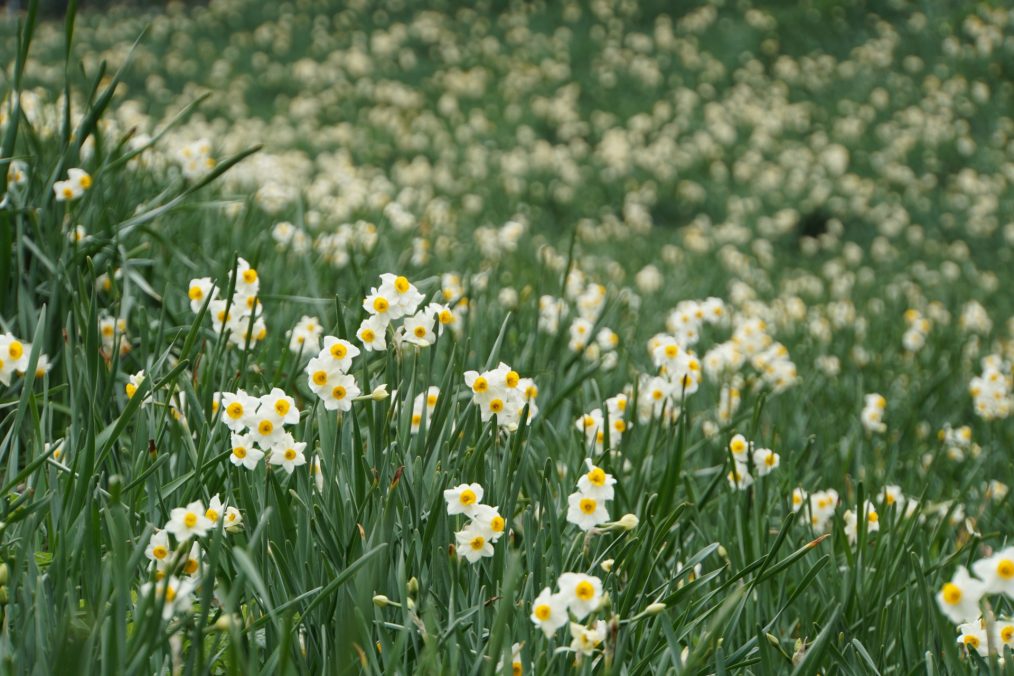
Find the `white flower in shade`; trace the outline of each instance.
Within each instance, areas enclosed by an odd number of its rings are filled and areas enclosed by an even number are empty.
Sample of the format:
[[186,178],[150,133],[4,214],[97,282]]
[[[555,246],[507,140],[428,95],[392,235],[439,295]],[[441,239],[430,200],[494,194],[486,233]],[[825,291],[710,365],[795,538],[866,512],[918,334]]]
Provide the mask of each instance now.
[[481,500],[483,496],[483,487],[477,483],[467,484],[463,483],[453,488],[444,490],[443,495],[446,502],[447,502],[448,515],[463,514],[470,516],[474,513],[477,506],[481,504]]
[[737,460],[733,469],[726,476],[731,487],[740,490],[746,490],[754,481],[752,476],[750,475],[748,466],[744,463]]
[[1014,547],[1008,547],[988,557],[979,560],[972,564],[972,571],[983,581],[986,593],[1001,593],[1014,600]]
[[[521,676],[525,673],[521,656],[522,644],[515,642],[511,648],[511,672],[512,676]],[[501,658],[498,662],[496,670],[499,674],[503,672],[503,659]]]
[[470,516],[472,520],[470,526],[476,529],[490,542],[495,543],[505,533],[506,523],[496,507],[487,505],[479,504],[473,510]]
[[598,609],[602,600],[603,593],[601,580],[597,577],[578,573],[563,573],[558,580],[558,586],[561,596],[567,604],[569,610],[579,621],[592,612]]
[[319,351],[320,347],[320,337],[323,331],[320,321],[317,317],[303,316],[293,329],[290,335],[289,350],[295,353],[309,354]]
[[195,540],[187,556],[183,561],[182,569],[183,573],[191,577],[196,575],[200,571],[201,555],[202,551],[200,545]]
[[877,497],[877,501],[881,503],[886,507],[897,505],[898,511],[905,512],[906,499],[898,485],[886,485],[880,492]]
[[615,478],[600,468],[594,465],[591,459],[587,458],[585,462],[588,468],[588,472],[582,475],[578,480],[577,484],[579,492],[598,501],[605,501],[612,500],[614,496],[614,489],[613,487],[616,482]]
[[287,473],[292,474],[296,467],[306,464],[307,460],[304,454],[304,450],[306,446],[306,442],[296,442],[290,434],[286,433],[271,447],[271,451],[267,462],[272,465],[281,466]]
[[300,413],[293,398],[285,394],[284,391],[277,387],[272,389],[269,393],[259,398],[259,403],[258,414],[265,412],[274,416],[276,421],[281,425],[288,425],[297,424],[300,419]]
[[26,344],[10,333],[0,334],[0,383],[9,384],[11,376],[14,372],[24,372],[28,366],[30,350]]
[[364,319],[356,333],[357,337],[361,342],[365,350],[370,351],[383,351],[387,349],[386,340],[388,322],[382,315],[372,315]]
[[320,357],[325,359],[329,357],[341,371],[346,372],[351,368],[353,359],[360,354],[360,350],[349,342],[333,336],[326,336],[323,340],[323,346],[321,350]]
[[766,475],[779,467],[780,463],[780,455],[769,449],[757,449],[752,456],[755,469],[758,477]]
[[552,594],[550,588],[546,587],[533,602],[532,606],[531,621],[543,631],[547,638],[551,637],[558,629],[568,623],[567,603],[564,597],[558,594]]
[[[847,510],[843,516],[845,533],[850,543],[855,543],[858,537],[858,518],[856,513],[851,510]],[[879,516],[872,502],[866,501],[864,509],[866,516],[866,528],[868,533],[879,531]]]
[[153,594],[156,599],[162,599],[162,617],[167,620],[171,618],[178,612],[191,609],[193,602],[192,594],[194,590],[194,584],[190,580],[182,581],[174,576],[168,576],[154,583],[146,583],[139,589],[141,597]]
[[234,393],[222,393],[220,407],[223,412],[222,417],[223,422],[234,432],[241,432],[246,426],[246,421],[257,409],[258,401],[241,389]]
[[224,520],[224,524],[228,533],[228,529],[236,528],[242,525],[243,521],[241,513],[236,507],[228,506],[225,511]]
[[227,509],[227,505],[222,502],[218,494],[215,494],[210,500],[205,515],[213,524],[217,524]]
[[971,577],[965,567],[961,566],[957,569],[953,578],[942,586],[936,597],[939,606],[942,612],[955,623],[961,623],[973,620],[980,616],[979,602],[985,591],[985,586],[982,582]]
[[153,533],[145,550],[145,556],[152,561],[163,562],[167,561],[172,550],[169,543],[168,532],[164,530],[158,530]]
[[729,448],[735,459],[740,462],[745,462],[749,454],[750,445],[742,434],[734,435],[729,444]]
[[206,511],[201,501],[194,501],[185,507],[172,509],[170,513],[170,520],[166,527],[167,531],[175,536],[177,540],[183,541],[195,536],[200,537],[205,535],[213,526],[212,522],[204,515]]
[[602,523],[609,521],[609,515],[603,500],[598,500],[579,491],[568,496],[568,508],[566,519],[569,523],[573,523],[583,530],[587,531]]
[[576,623],[571,623],[570,626],[572,641],[570,646],[572,650],[581,655],[588,656],[592,655],[597,647],[604,641],[606,634],[606,622],[603,620],[599,620],[591,625],[587,626]]
[[455,534],[458,553],[466,558],[467,562],[474,563],[482,558],[493,556],[494,550],[491,542],[486,536],[483,528],[479,527],[473,522]]
[[974,651],[983,657],[988,655],[988,641],[986,629],[984,623],[980,618],[974,621],[961,624],[958,627],[960,634],[956,642],[970,652]]
[[244,258],[239,258],[237,264],[237,277],[235,281],[235,293],[243,299],[256,297],[259,290],[259,277],[257,271]]
[[238,467],[242,466],[249,470],[254,470],[265,453],[255,446],[256,442],[250,434],[243,434],[233,433],[231,436],[231,453],[229,458],[231,463]]
[[192,279],[189,284],[188,293],[191,308],[194,313],[199,312],[202,306],[210,296],[211,301],[216,300],[217,294],[217,289],[210,277]]

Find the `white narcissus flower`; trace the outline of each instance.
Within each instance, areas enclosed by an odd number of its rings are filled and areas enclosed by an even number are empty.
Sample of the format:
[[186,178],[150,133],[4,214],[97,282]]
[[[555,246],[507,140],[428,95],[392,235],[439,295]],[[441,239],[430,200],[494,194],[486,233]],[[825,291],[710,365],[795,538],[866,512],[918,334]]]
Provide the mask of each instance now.
[[277,387],[272,389],[269,393],[259,398],[259,404],[258,413],[266,413],[274,416],[275,420],[281,425],[288,425],[297,424],[300,419],[300,413],[293,398],[285,394],[284,391]]
[[362,394],[353,376],[346,374],[338,374],[330,379],[327,388],[322,390],[320,395],[326,410],[347,411],[351,410],[353,400]]
[[213,524],[217,524],[227,509],[227,505],[223,503],[218,494],[215,494],[210,500],[205,515]]
[[558,629],[566,624],[569,620],[567,612],[567,603],[564,597],[558,594],[552,594],[550,588],[546,586],[532,604],[532,612],[530,618],[535,625],[542,629],[547,638],[551,637]]
[[280,466],[289,474],[292,474],[296,467],[304,465],[307,461],[304,452],[306,446],[306,442],[297,442],[292,438],[291,434],[286,433],[271,447],[271,451],[268,460],[268,464]]
[[327,336],[323,338],[323,345],[319,357],[322,359],[331,359],[340,371],[346,372],[351,368],[353,359],[360,354],[360,350],[349,342],[333,336]]
[[609,521],[609,514],[605,507],[604,501],[596,499],[579,491],[568,496],[568,508],[566,519],[569,523],[573,523],[583,530],[587,531],[602,523]]
[[1001,593],[1014,600],[1014,547],[1008,547],[995,553],[991,556],[972,563],[972,571],[982,580],[987,593]]
[[961,624],[958,627],[960,634],[956,642],[967,650],[976,652],[982,656],[987,656],[989,643],[986,630],[984,623],[980,618],[974,621]]
[[750,445],[742,434],[734,435],[729,444],[729,449],[737,461],[741,462],[745,462],[749,453]]
[[443,495],[446,502],[449,515],[464,514],[471,517],[477,507],[481,504],[481,500],[483,496],[483,489],[481,485],[477,483],[465,484],[463,483],[453,488],[444,490]]
[[243,521],[241,513],[236,507],[230,506],[226,508],[224,520],[226,532],[229,532],[229,529],[236,528],[242,525]]
[[982,582],[971,577],[965,567],[961,566],[957,569],[953,578],[942,586],[936,597],[939,607],[944,614],[955,623],[961,623],[973,620],[980,616],[979,601],[986,591],[985,586]]
[[361,342],[365,350],[370,351],[383,351],[387,349],[386,341],[386,337],[388,322],[382,315],[372,315],[364,319],[356,333],[357,337]]
[[769,449],[758,449],[752,454],[753,461],[757,476],[765,476],[780,466],[780,455]]
[[475,507],[470,516],[472,520],[470,526],[480,533],[490,542],[495,543],[505,533],[506,523],[496,507],[480,504]]
[[162,617],[166,620],[171,619],[178,611],[189,610],[193,603],[192,594],[194,590],[194,583],[188,580],[182,581],[174,576],[168,576],[154,583],[146,583],[140,587],[140,596],[147,596],[153,593],[155,598],[162,600]]
[[570,648],[577,653],[584,656],[589,656],[593,654],[595,649],[604,641],[606,633],[606,622],[603,620],[599,620],[591,625],[587,626],[576,623],[571,623],[570,628],[572,639]]
[[242,466],[249,470],[255,469],[261,459],[265,455],[263,451],[256,447],[254,438],[248,434],[241,434],[233,433],[231,436],[231,453],[229,458],[231,463],[238,467]]
[[234,393],[230,392],[222,393],[220,404],[223,422],[234,432],[241,432],[247,425],[247,420],[256,410],[258,401],[241,389]]
[[405,341],[421,347],[426,347],[434,344],[437,336],[434,330],[435,318],[431,313],[424,311],[410,316],[405,319],[402,326],[403,336]]
[[172,509],[170,513],[170,520],[165,529],[180,541],[186,540],[192,537],[200,537],[205,535],[213,526],[212,522],[204,515],[206,511],[201,501],[194,501],[185,507]]
[[210,296],[211,302],[217,299],[217,289],[210,277],[195,278],[189,282],[188,297],[190,301],[190,307],[194,313],[199,312],[202,306]]
[[323,358],[318,356],[310,359],[306,367],[307,379],[308,385],[313,392],[323,399],[333,386],[332,382],[338,375],[343,375],[343,371],[339,367],[332,358]]
[[731,487],[740,490],[746,490],[753,482],[753,477],[750,475],[748,466],[744,463],[737,460],[733,469],[728,473],[727,478]]
[[600,578],[579,573],[563,573],[558,580],[558,586],[561,596],[565,601],[569,610],[577,619],[581,620],[600,606],[603,597],[602,584]]
[[160,562],[166,562],[171,552],[171,549],[168,536],[168,532],[164,530],[158,530],[153,533],[150,538],[144,553],[147,558],[153,561]]
[[493,557],[494,550],[492,544],[486,536],[484,530],[473,522],[455,534],[458,553],[466,558],[467,562],[474,563],[484,557]]
[[614,489],[613,487],[616,482],[615,478],[600,468],[594,465],[591,459],[587,458],[585,462],[588,468],[588,472],[582,475],[577,482],[579,492],[598,501],[605,501],[612,500],[614,496]]

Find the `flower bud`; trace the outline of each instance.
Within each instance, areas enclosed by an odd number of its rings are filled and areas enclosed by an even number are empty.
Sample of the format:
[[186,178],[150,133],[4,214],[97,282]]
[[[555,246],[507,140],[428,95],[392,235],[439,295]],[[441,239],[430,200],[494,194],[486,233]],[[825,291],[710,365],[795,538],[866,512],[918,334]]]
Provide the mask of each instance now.
[[651,604],[645,608],[644,613],[647,615],[656,615],[662,613],[666,608],[666,604],[660,602],[656,602]]
[[625,530],[634,530],[639,524],[639,518],[633,514],[629,513],[622,516],[616,523]]
[[389,605],[390,601],[388,597],[384,595],[375,595],[372,599],[373,603],[378,607],[383,608]]
[[370,398],[376,401],[380,401],[385,399],[389,397],[389,395],[386,384],[381,384],[375,388],[371,393]]
[[601,562],[600,567],[603,571],[608,573],[612,571],[613,566],[614,562],[614,559],[607,559]]
[[410,596],[414,596],[418,594],[419,588],[419,583],[417,578],[414,576],[407,581],[407,591]]

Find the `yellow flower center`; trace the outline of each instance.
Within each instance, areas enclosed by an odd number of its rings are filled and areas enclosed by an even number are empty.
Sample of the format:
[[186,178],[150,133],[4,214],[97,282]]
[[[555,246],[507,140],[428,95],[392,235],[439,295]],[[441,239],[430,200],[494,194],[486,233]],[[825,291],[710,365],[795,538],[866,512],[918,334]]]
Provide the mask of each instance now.
[[544,622],[550,619],[552,613],[550,605],[546,604],[540,604],[534,608],[534,614],[537,619]]
[[505,528],[505,520],[500,516],[498,515],[493,517],[490,523],[490,526],[493,531],[498,533],[503,531]]
[[587,515],[591,515],[595,512],[597,507],[597,503],[594,499],[586,497],[580,500],[579,505],[580,511]]
[[480,535],[474,537],[469,544],[472,550],[477,551],[482,550],[485,545],[485,538]]
[[137,388],[134,384],[128,382],[125,386],[125,391],[128,398],[132,398],[136,392]]
[[283,417],[289,412],[290,408],[290,403],[285,399],[280,399],[274,403],[274,409],[278,415]]
[[489,404],[489,408],[491,412],[496,413],[502,412],[504,408],[504,402],[499,399],[493,399]]
[[665,356],[671,359],[676,357],[679,353],[679,349],[677,345],[673,344],[665,346],[664,352]]
[[312,379],[315,384],[319,386],[322,386],[326,384],[328,380],[328,375],[326,371],[322,370],[318,370],[312,374]]
[[209,508],[206,512],[206,518],[216,523],[219,519],[219,514],[216,510]]
[[1014,561],[1007,559],[1001,559],[998,563],[996,570],[998,576],[1007,580],[1014,578]]
[[590,483],[600,487],[605,485],[606,481],[606,474],[601,468],[593,467],[587,474],[586,476]]
[[284,455],[285,459],[289,461],[295,460],[297,456],[297,452],[294,449],[290,448],[285,450]]
[[245,447],[239,446],[234,448],[233,449],[233,453],[236,457],[240,459],[244,459],[247,455],[247,450]]
[[980,643],[979,637],[971,634],[966,634],[962,639],[963,643],[965,646],[977,649]]
[[413,413],[411,420],[411,424],[414,426],[420,426],[422,417],[420,413]]
[[23,344],[17,340],[13,340],[9,345],[8,351],[11,358],[15,360],[20,359],[24,352]]
[[92,184],[92,180],[89,174],[84,174],[78,179],[79,184],[82,188],[86,190],[90,188]]
[[183,518],[183,522],[186,527],[191,528],[195,527],[198,521],[198,516],[193,512],[187,512]]
[[340,400],[344,399],[347,394],[346,388],[340,385],[333,388],[332,393],[333,398]]
[[509,388],[513,388],[517,386],[520,380],[520,376],[516,371],[511,371],[507,373],[505,380],[506,383]]
[[198,570],[199,564],[196,559],[188,559],[184,566],[184,572],[190,576]]
[[74,197],[74,192],[71,187],[67,186],[68,187],[64,187],[62,192],[65,199],[70,199]]
[[190,299],[195,301],[203,299],[204,294],[203,290],[198,286],[191,286],[188,292],[188,296]]
[[348,352],[347,348],[344,344],[340,343],[334,343],[330,348],[330,353],[332,357],[339,360],[345,358]]
[[489,386],[488,382],[484,376],[480,376],[475,379],[472,386],[473,392],[478,393],[482,393],[487,391]]
[[774,452],[770,452],[765,455],[764,461],[767,466],[772,467],[774,466],[777,459],[777,457]]
[[257,281],[258,276],[256,270],[252,268],[248,268],[242,272],[242,277],[245,283],[252,284]]
[[950,605],[956,605],[961,601],[962,595],[962,590],[955,584],[948,582],[942,587],[942,597],[945,602]]
[[589,582],[585,580],[581,580],[575,587],[575,594],[577,598],[583,601],[588,601],[594,598],[595,592],[593,585]]
[[395,279],[394,286],[398,292],[403,294],[409,291],[410,287],[409,281],[405,276],[400,276]]
[[152,555],[155,559],[160,560],[165,559],[168,555],[168,550],[166,546],[160,545],[155,545],[152,550]]
[[385,298],[381,297],[377,297],[373,302],[373,307],[376,312],[381,313],[385,313],[389,308],[389,302]]
[[448,325],[454,323],[454,316],[452,312],[448,309],[444,309],[438,314],[438,318],[441,324]]
[[421,325],[414,327],[416,328],[412,331],[417,338],[421,338],[425,337],[427,332],[425,327]]
[[621,419],[622,420],[616,420],[613,424],[614,429],[618,432],[624,432],[626,427],[625,421]]
[[165,598],[167,602],[172,603],[176,596],[176,591],[174,587],[168,586],[165,591]]
[[477,499],[475,492],[470,489],[466,488],[461,493],[459,497],[459,502],[463,505],[470,505],[475,503]]
[[368,328],[362,330],[360,336],[364,343],[371,343],[375,340],[376,336],[374,331]]
[[879,520],[879,516],[876,511],[871,511],[867,516],[868,521],[871,523],[877,523]]
[[1005,643],[1011,643],[1014,639],[1014,625],[1006,625],[1001,628],[1000,632],[1000,636],[1001,640]]
[[271,434],[274,429],[273,423],[269,420],[262,420],[258,425],[257,429],[260,434],[265,436]]
[[427,394],[427,406],[432,407],[436,405],[438,398],[438,394]]
[[226,407],[226,412],[229,417],[233,419],[238,419],[242,416],[244,412],[244,408],[242,404],[238,402],[233,402]]

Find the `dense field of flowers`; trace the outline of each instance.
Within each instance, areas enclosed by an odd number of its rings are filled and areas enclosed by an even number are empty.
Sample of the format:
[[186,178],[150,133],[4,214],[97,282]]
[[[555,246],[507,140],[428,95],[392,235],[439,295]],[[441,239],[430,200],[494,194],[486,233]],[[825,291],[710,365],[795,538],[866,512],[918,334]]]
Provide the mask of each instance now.
[[0,652],[4,673],[392,673],[409,674],[578,673],[1014,673],[1014,383],[1014,13],[1001,3],[750,2],[474,2],[215,0],[188,4],[39,16],[35,1],[0,22]]

